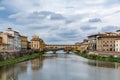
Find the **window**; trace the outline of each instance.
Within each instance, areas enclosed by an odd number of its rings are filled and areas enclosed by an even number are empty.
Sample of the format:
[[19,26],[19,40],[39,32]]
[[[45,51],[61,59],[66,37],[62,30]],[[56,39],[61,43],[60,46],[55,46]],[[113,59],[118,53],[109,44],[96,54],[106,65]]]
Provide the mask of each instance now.
[[2,43],[2,38],[0,36],[0,43]]
[[111,47],[113,46],[111,45],[110,45]]
[[110,51],[112,51],[112,48],[110,48]]

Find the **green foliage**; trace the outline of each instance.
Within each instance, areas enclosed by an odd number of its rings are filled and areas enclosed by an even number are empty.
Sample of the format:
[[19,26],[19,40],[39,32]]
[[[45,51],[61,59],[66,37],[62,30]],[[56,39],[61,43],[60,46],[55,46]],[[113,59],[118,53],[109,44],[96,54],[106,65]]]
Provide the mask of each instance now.
[[27,60],[38,57],[43,54],[41,53],[35,53],[31,55],[25,55],[25,56],[13,59],[0,62],[0,66],[9,65],[9,64],[13,64],[23,61]]
[[86,53],[80,52],[76,52],[76,54],[85,58],[95,60],[107,61],[112,62],[120,62],[120,58],[115,58],[112,56],[106,57],[98,55],[91,55]]

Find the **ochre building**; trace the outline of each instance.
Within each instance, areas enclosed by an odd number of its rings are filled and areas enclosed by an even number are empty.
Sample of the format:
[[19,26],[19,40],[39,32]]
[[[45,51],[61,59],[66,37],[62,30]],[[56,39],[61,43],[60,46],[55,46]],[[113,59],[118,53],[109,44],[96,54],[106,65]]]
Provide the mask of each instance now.
[[21,40],[21,50],[27,50],[28,48],[28,41],[26,36],[20,36]]
[[38,37],[40,36],[35,35],[33,37],[32,35],[31,44],[31,49],[35,49],[38,50],[43,51],[45,47],[45,44],[43,40]]

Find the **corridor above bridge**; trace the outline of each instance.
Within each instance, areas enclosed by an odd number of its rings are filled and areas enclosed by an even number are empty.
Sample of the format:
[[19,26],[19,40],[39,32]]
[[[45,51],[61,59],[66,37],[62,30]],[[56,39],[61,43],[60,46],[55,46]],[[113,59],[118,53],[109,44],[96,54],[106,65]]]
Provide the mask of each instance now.
[[76,50],[79,46],[80,45],[76,45],[64,44],[46,44],[45,49],[50,50],[56,50],[60,49],[69,50]]

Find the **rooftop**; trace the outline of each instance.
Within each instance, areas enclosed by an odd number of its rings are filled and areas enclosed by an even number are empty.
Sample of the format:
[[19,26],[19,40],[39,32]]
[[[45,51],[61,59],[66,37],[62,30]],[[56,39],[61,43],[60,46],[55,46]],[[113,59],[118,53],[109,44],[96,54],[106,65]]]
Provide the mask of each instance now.
[[96,37],[109,38],[120,38],[120,35],[115,33],[110,32],[106,32],[101,34],[96,34],[88,36],[88,38],[92,37]]
[[44,41],[38,37],[40,36],[35,35],[33,36],[32,37],[31,41]]

